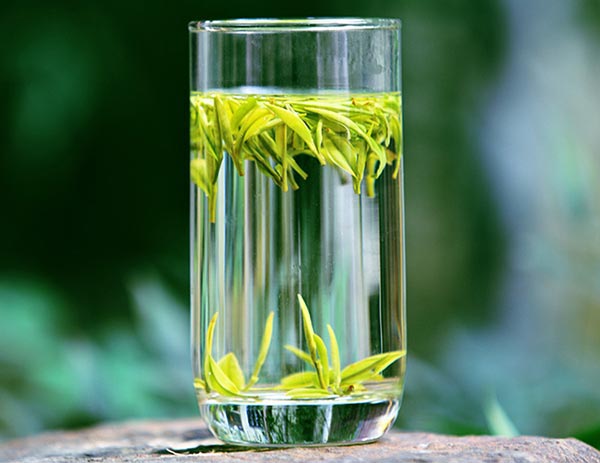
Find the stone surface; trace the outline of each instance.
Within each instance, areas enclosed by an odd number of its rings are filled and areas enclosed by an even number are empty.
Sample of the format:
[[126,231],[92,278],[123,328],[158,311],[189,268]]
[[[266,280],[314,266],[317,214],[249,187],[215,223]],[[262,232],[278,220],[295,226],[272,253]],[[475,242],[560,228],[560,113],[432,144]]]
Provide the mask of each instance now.
[[554,462],[569,463],[573,462],[600,463],[600,453],[591,447],[574,439],[553,439],[538,437],[503,438],[484,436],[456,437],[432,434],[392,431],[382,440],[373,444],[339,447],[276,449],[263,449],[253,450],[225,445],[214,439],[200,420],[179,420],[175,421],[150,421],[109,424],[74,432],[52,432],[0,444],[0,462],[44,463],[73,462],[162,462],[167,463],[190,462],[282,462],[293,463],[328,462],[345,463],[394,462],[405,463],[504,462],[527,463]]

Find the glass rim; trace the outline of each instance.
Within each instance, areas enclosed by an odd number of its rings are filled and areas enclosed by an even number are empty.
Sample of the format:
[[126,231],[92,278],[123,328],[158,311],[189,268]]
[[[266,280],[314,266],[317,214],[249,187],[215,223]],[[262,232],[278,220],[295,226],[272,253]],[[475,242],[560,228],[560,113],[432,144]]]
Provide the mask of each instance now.
[[202,32],[245,33],[278,32],[306,32],[371,30],[399,30],[401,26],[401,20],[396,18],[327,17],[309,17],[296,19],[262,18],[247,18],[193,21],[189,23],[188,28],[191,33]]

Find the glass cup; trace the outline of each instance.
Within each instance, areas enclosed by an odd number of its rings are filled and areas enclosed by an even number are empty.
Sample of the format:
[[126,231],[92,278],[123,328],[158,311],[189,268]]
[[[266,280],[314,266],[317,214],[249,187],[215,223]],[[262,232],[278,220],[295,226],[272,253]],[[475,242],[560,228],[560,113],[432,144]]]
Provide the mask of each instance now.
[[190,115],[192,327],[194,382],[201,413],[215,436],[230,444],[265,446],[329,445],[376,441],[395,421],[403,392],[406,350],[401,93],[400,88],[400,20],[389,19],[256,19],[194,22],[190,24],[191,76]]

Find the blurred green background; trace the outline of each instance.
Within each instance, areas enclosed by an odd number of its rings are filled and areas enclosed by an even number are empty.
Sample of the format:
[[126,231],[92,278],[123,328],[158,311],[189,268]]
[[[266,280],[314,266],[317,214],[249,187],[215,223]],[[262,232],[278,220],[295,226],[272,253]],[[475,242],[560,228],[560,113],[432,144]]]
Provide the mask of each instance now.
[[89,2],[8,0],[0,8],[0,246],[0,439],[61,427],[78,427],[105,420],[196,415],[188,347],[188,21],[195,19],[272,16],[382,16],[402,18],[404,92],[409,360],[406,396],[397,425],[404,429],[457,433],[532,434],[578,437],[600,447],[600,104],[600,2],[596,0],[449,0],[308,0],[304,2],[163,2],[147,0]]

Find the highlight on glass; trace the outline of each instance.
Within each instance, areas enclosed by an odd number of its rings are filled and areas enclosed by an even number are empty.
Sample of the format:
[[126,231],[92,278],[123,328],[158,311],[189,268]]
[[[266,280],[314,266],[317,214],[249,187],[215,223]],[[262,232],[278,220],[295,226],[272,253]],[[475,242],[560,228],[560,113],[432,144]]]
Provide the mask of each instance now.
[[368,442],[380,438],[396,420],[403,391],[406,355],[400,20],[344,18],[289,20],[267,19],[206,21],[190,23],[190,127],[192,325],[194,384],[202,416],[215,436],[230,444],[267,446],[329,445]]

